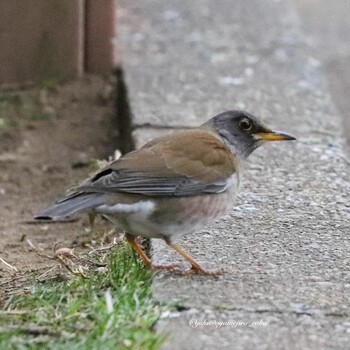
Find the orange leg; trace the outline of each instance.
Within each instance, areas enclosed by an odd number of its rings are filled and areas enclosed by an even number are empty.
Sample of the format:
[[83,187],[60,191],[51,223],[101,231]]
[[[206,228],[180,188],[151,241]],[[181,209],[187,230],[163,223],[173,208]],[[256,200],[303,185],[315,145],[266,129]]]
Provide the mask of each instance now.
[[202,268],[185,250],[179,245],[175,243],[168,243],[168,245],[174,249],[176,251],[185,259],[191,264],[191,269],[187,271],[184,272],[187,273],[191,273],[209,275],[219,275],[223,272],[219,271],[208,271]]
[[128,242],[140,256],[143,262],[147,265],[151,265],[151,260],[145,253],[142,248],[136,241],[136,237],[129,234],[125,234],[125,236]]
[[134,249],[139,255],[144,263],[152,269],[159,269],[172,270],[177,268],[180,266],[174,265],[156,265],[152,264],[151,259],[146,255],[141,246],[137,243],[136,238],[135,236],[129,234],[125,234],[125,236],[128,242]]

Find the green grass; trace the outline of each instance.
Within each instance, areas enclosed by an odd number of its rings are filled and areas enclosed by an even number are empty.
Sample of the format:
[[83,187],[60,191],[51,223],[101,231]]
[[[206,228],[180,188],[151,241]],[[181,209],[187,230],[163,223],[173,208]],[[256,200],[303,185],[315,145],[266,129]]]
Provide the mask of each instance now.
[[44,112],[38,96],[38,92],[1,92],[0,90],[0,132],[8,129],[15,128],[23,124],[37,121],[42,120],[46,120],[50,118],[48,114]]
[[51,89],[51,90],[56,88],[56,87],[63,79],[63,75],[57,72],[54,74],[45,76],[41,76],[38,81],[38,86],[42,88]]
[[[16,297],[11,300],[4,313],[0,314],[0,349],[63,349],[67,350],[78,349],[157,349],[164,340],[164,336],[156,334],[153,330],[153,326],[160,316],[165,307],[157,304],[152,299],[150,288],[152,273],[144,268],[134,255],[130,247],[123,244],[110,253],[108,267],[102,272],[94,271],[89,279],[75,276],[67,281],[52,281],[41,284],[34,283],[30,293],[25,296]],[[111,295],[113,303],[113,309],[108,312],[106,301],[106,293],[107,289]],[[33,326],[48,330],[49,334],[32,335]]]

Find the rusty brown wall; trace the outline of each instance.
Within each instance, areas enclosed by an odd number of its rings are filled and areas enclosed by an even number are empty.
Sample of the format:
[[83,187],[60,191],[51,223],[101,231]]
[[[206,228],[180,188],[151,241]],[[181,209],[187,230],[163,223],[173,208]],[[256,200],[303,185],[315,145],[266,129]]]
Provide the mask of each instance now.
[[72,77],[82,75],[86,68],[94,72],[105,72],[111,69],[114,63],[114,54],[112,45],[114,34],[114,14],[115,0],[0,0],[0,82],[1,86],[21,85],[43,79]]
[[85,43],[86,44],[85,51],[85,67],[88,72],[101,73],[108,73],[111,67],[116,66],[116,59],[114,49],[115,46],[116,26],[115,20],[116,16],[116,4],[115,0],[86,0],[86,30],[85,34],[86,38]]

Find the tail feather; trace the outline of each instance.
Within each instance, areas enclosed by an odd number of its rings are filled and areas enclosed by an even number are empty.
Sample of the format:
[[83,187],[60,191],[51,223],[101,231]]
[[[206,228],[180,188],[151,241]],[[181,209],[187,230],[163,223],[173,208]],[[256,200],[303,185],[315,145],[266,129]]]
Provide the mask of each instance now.
[[34,219],[41,220],[56,220],[64,218],[71,215],[86,211],[89,211],[95,208],[104,203],[104,194],[92,193],[76,193],[58,202],[44,211],[38,215],[34,217]]

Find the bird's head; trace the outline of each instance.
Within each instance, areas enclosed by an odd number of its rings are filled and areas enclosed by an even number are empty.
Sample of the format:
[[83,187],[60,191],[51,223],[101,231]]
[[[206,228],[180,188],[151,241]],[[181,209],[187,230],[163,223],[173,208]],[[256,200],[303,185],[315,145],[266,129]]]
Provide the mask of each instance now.
[[234,153],[245,158],[249,156],[253,151],[263,143],[269,141],[278,141],[295,140],[294,136],[281,132],[272,130],[266,126],[255,117],[247,112],[238,110],[233,110],[231,111],[227,111],[216,116],[211,119],[206,123],[203,126],[211,128],[224,139]]

